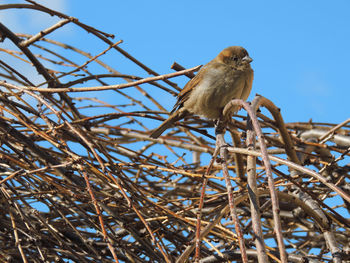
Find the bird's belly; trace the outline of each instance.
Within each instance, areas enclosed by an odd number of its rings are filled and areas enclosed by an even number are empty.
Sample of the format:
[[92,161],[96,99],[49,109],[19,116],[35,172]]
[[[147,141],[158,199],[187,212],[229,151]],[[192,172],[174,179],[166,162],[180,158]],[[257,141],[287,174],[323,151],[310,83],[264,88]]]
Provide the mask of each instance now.
[[205,117],[209,119],[218,119],[221,115],[223,107],[231,100],[235,98],[240,98],[243,88],[245,84],[243,79],[237,79],[232,83],[228,83],[221,79],[216,82],[203,81],[201,85],[197,86],[188,99],[185,101],[184,106],[186,109],[195,114]]

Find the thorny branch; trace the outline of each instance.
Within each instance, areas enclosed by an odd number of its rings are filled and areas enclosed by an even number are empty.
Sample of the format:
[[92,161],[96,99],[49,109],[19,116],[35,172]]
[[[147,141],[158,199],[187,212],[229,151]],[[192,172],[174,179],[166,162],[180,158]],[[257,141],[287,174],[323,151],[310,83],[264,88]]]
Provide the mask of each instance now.
[[[149,138],[150,131],[166,117],[171,97],[179,91],[176,77],[184,75],[190,78],[198,67],[187,70],[177,63],[160,75],[124,50],[121,41],[112,41],[112,35],[85,24],[74,18],[31,1],[26,4],[12,4],[0,5],[0,13],[9,10],[44,13],[57,19],[56,23],[45,25],[36,35],[14,33],[10,24],[1,23],[0,34],[2,40],[0,69],[0,262],[193,262],[197,255],[199,262],[242,262],[240,248],[245,248],[244,262],[350,262],[350,191],[349,182],[350,130],[349,119],[339,124],[307,122],[287,123],[283,121],[283,112],[264,96],[256,96],[251,106],[255,115],[259,107],[266,107],[271,114],[257,113],[257,126],[262,130],[258,140],[246,113],[234,116],[226,130],[232,135],[233,143],[225,137],[226,146],[217,148],[212,122],[194,116],[189,117],[157,139]],[[51,38],[52,33],[63,29],[71,23],[75,23],[78,32],[90,32],[88,37],[100,41],[100,46],[89,51],[82,41],[79,47]],[[138,70],[124,75],[124,62],[111,65],[101,61],[106,56],[120,55]],[[275,189],[275,196],[271,198],[271,189]],[[23,70],[24,63],[31,71]]]

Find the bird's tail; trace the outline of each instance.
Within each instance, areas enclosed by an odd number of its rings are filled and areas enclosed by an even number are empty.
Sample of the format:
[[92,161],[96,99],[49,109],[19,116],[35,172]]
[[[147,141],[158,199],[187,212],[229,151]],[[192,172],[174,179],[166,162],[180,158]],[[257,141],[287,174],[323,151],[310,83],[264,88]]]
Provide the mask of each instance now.
[[186,116],[188,112],[185,110],[178,110],[170,115],[168,119],[163,122],[160,126],[151,133],[150,137],[153,138],[158,138],[165,130],[169,128],[177,121],[181,119]]

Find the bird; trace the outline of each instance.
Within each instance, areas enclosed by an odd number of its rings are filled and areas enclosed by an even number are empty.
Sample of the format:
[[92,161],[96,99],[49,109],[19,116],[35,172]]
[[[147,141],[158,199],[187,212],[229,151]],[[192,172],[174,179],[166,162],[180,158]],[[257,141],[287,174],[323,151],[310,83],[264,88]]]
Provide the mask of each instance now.
[[[197,115],[212,120],[218,120],[223,117],[221,112],[227,103],[233,99],[241,99],[245,101],[248,97],[251,91],[253,82],[254,72],[250,64],[253,60],[242,46],[231,46],[224,49],[212,60],[202,67],[196,75],[184,87],[178,95],[177,100],[168,118],[156,129],[150,135],[151,138],[157,138],[167,129],[171,127],[174,123],[191,114]],[[240,106],[234,106],[229,114],[237,112]]]

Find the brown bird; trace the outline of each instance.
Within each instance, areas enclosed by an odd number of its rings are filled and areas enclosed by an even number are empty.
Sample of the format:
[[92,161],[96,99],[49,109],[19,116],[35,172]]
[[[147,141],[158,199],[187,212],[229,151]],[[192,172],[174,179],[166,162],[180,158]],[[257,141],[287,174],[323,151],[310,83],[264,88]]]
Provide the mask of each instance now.
[[[178,99],[170,115],[150,136],[152,138],[158,138],[164,131],[170,127],[177,121],[190,114],[196,114],[209,119],[219,119],[222,115],[222,110],[229,101],[233,99],[247,99],[251,91],[254,73],[250,65],[252,61],[247,52],[243,47],[237,46],[231,46],[221,51],[218,56],[201,68],[197,75],[187,83],[183,89],[178,95]],[[238,107],[232,109],[232,114],[240,108]]]

